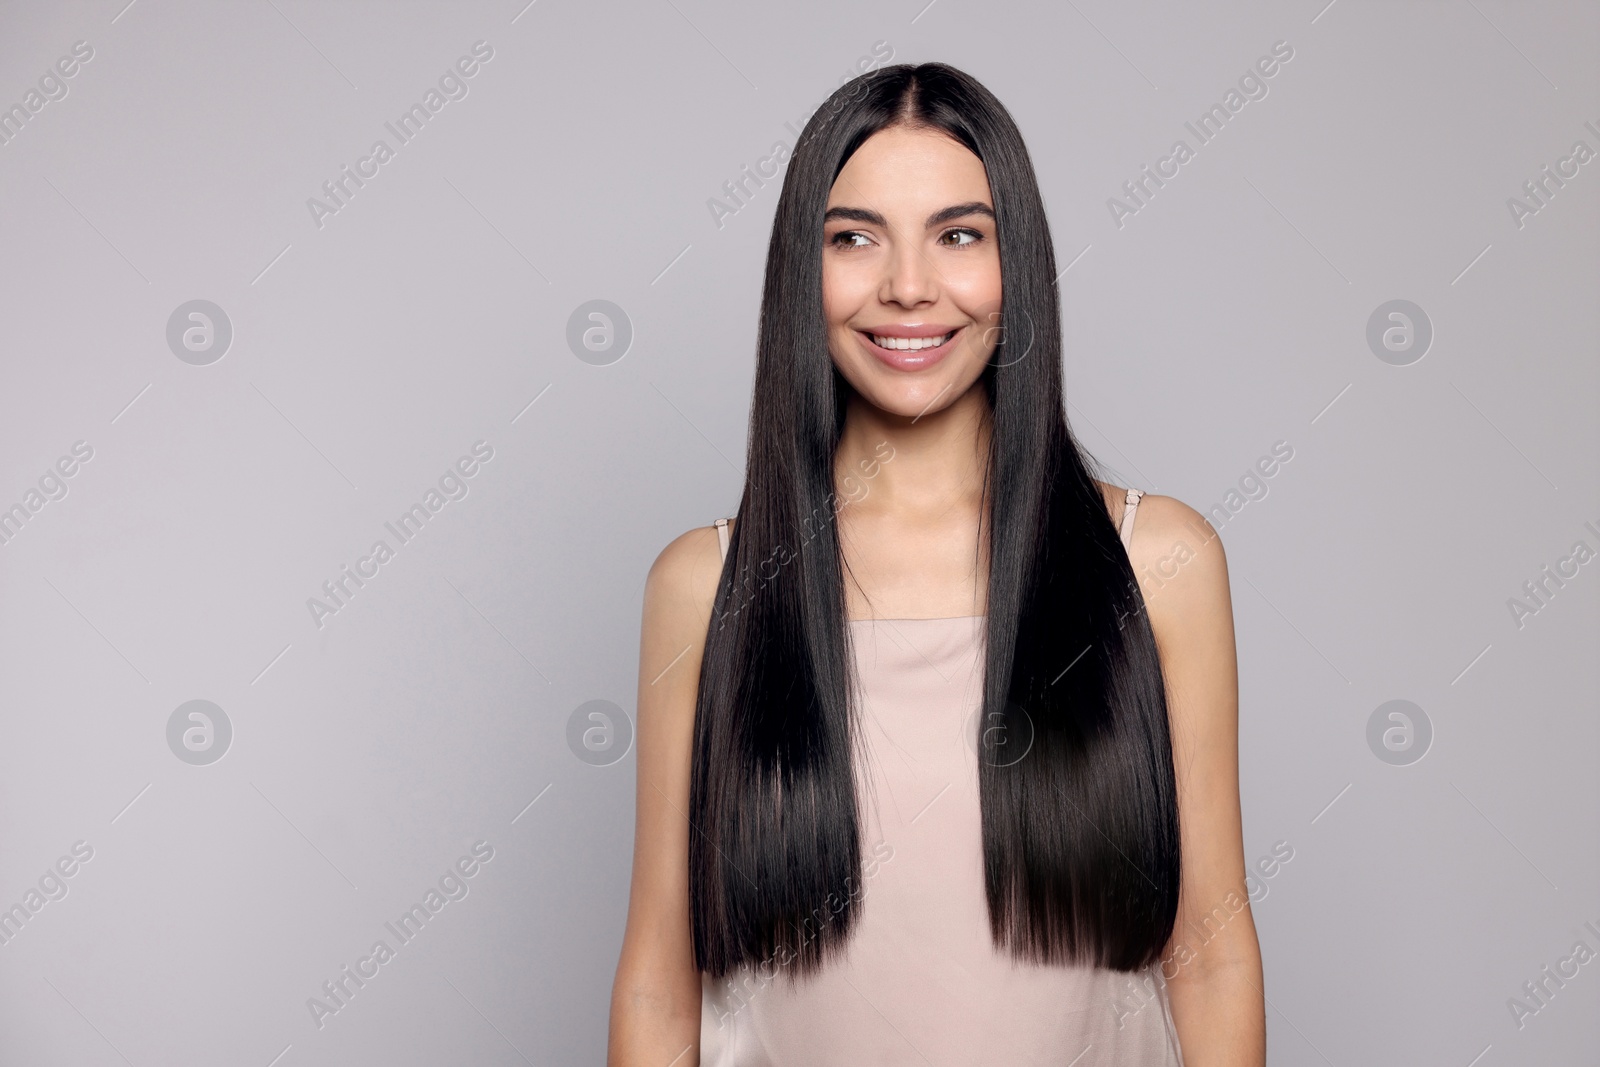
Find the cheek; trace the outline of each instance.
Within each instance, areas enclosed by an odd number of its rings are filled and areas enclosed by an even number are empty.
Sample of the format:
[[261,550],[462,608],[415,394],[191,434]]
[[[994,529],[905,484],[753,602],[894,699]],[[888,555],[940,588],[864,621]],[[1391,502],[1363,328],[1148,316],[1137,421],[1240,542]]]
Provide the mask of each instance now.
[[864,271],[844,264],[825,263],[822,273],[822,293],[824,312],[830,325],[838,327],[849,321],[864,305],[872,293],[871,280]]
[[964,306],[981,311],[998,310],[1002,290],[1000,266],[997,257],[990,256],[982,260],[962,264],[959,269],[946,271],[946,287]]
[[1002,305],[997,292],[989,289],[962,296],[959,302],[962,311],[974,324],[969,334],[971,343],[991,347],[1000,340],[1002,332]]
[[830,323],[836,319],[839,305],[839,280],[836,271],[825,263],[822,271],[821,288],[824,313]]
[[949,278],[947,291],[965,316],[976,325],[974,341],[990,347],[997,340],[1002,308],[1001,287],[997,262],[992,269],[970,270]]

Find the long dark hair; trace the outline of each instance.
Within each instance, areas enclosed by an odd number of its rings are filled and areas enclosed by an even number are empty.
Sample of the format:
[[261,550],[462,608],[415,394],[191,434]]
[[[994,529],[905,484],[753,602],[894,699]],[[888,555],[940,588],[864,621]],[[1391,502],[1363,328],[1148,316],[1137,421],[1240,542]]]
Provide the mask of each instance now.
[[690,913],[696,964],[712,976],[772,960],[810,974],[842,948],[859,914],[862,854],[855,776],[860,742],[835,509],[834,458],[848,389],[831,362],[821,291],[824,212],[832,185],[847,160],[869,136],[893,124],[942,130],[962,142],[986,165],[998,230],[1003,296],[1000,341],[982,376],[993,418],[986,484],[989,549],[985,675],[978,751],[984,864],[992,939],[1019,957],[1045,963],[1077,962],[1129,971],[1154,964],[1174,929],[1179,885],[1179,825],[1163,675],[1137,583],[1090,467],[1065,420],[1055,263],[1042,198],[1021,134],[1002,104],[973,78],[945,64],[885,66],[842,85],[807,122],[789,162],[770,239],[761,311],[745,485],[714,608],[700,675],[691,776]]

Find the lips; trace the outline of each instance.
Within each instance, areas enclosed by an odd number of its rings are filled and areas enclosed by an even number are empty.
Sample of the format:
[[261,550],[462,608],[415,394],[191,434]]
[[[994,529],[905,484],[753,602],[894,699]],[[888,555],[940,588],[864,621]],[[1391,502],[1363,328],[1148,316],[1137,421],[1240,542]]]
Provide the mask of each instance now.
[[892,369],[904,371],[922,370],[937,364],[952,350],[962,328],[893,326],[869,331],[856,331],[865,348],[881,362]]

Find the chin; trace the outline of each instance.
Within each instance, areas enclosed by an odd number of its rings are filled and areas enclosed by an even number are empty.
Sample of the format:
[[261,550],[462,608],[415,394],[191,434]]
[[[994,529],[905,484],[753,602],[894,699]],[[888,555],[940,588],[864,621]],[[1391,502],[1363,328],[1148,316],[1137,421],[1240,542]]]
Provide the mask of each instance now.
[[912,383],[903,381],[896,382],[870,383],[866,389],[858,389],[862,399],[887,414],[914,419],[920,416],[932,415],[953,403],[964,391],[957,382],[949,380]]

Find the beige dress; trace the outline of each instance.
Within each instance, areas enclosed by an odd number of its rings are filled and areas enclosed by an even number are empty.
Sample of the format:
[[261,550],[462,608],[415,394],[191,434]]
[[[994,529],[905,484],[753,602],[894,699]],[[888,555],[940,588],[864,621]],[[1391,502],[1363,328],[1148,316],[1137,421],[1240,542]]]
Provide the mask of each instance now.
[[[703,1067],[772,1067],[832,1065],[1052,1065],[1058,1067],[1182,1064],[1160,966],[1132,974],[1082,966],[1042,965],[1020,962],[991,944],[983,879],[976,720],[982,699],[984,617],[850,621],[867,752],[862,807],[862,871],[859,924],[841,957],[810,978],[797,981],[778,964],[747,965],[720,981],[702,975],[701,1061]],[[1141,491],[1130,489],[1121,532],[1126,547]]]

